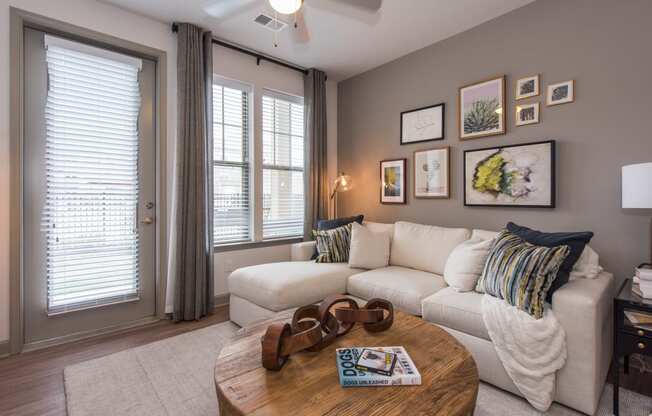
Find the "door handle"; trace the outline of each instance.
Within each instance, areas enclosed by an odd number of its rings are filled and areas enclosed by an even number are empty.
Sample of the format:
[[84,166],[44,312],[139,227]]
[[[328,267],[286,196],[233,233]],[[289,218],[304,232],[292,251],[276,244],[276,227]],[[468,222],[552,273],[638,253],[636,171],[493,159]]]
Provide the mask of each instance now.
[[152,217],[145,217],[141,222],[142,224],[149,225],[153,223],[154,221]]

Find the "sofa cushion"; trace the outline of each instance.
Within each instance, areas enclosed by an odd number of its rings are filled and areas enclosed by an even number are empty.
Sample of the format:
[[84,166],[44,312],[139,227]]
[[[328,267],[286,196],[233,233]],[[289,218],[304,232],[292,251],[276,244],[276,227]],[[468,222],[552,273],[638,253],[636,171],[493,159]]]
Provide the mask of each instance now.
[[390,264],[394,266],[402,266],[437,274],[443,275],[446,262],[449,255],[455,247],[470,237],[470,230],[462,228],[449,228],[417,224],[405,222],[396,222],[394,229],[394,236],[391,247]]
[[421,300],[445,287],[443,277],[429,273],[396,266],[390,266],[385,268],[377,269],[353,275],[348,279],[347,288],[348,293],[367,300],[374,298],[381,298],[389,300],[396,308],[415,315],[421,315]]
[[328,295],[335,293],[345,293],[347,277],[360,272],[362,270],[350,268],[347,263],[316,263],[312,261],[299,261],[297,262],[288,262],[272,263],[241,268],[231,273],[228,279],[229,292],[262,307],[275,311],[279,311],[319,301]]
[[472,231],[471,238],[476,239],[476,238],[484,240],[492,240],[496,238],[498,236],[499,232],[495,231],[491,231],[480,229],[473,229]]
[[393,238],[394,230],[394,223],[382,223],[366,221],[362,224],[366,227],[371,231],[377,233],[384,233],[390,236],[390,243]]
[[388,265],[390,249],[390,239],[389,234],[381,232],[373,232],[367,226],[354,223],[352,225],[349,259],[348,263],[350,267],[369,269],[373,269],[385,267]]
[[451,287],[447,287],[424,299],[422,303],[423,318],[427,321],[491,341],[482,317],[482,294],[475,292],[459,292]]
[[458,291],[471,291],[475,288],[477,281],[482,273],[489,252],[493,244],[493,240],[484,240],[476,237],[465,241],[460,244],[451,252],[446,263],[444,274],[444,279],[448,285],[454,288]]

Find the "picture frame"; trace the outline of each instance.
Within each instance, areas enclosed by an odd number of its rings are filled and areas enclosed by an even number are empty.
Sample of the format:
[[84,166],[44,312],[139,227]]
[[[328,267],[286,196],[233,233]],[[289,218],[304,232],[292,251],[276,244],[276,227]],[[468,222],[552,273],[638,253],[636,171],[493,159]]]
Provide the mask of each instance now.
[[[464,206],[471,207],[507,207],[530,208],[554,208],[556,204],[556,140],[548,140],[538,142],[465,150],[463,157],[463,176]],[[510,181],[503,180],[506,174],[510,175]]]
[[520,126],[536,124],[540,122],[540,107],[538,102],[536,103],[522,104],[515,106],[515,125]]
[[415,151],[413,155],[413,194],[415,198],[421,198],[444,199],[450,198],[450,147],[446,146],[437,148]]
[[445,134],[445,102],[433,105],[401,112],[400,129],[400,143],[401,145],[440,140],[444,140]]
[[384,160],[379,163],[380,167],[380,179],[381,183],[380,190],[380,204],[405,204],[407,200],[406,184],[407,186],[406,174],[407,158],[397,159]]
[[465,140],[505,134],[506,130],[505,114],[506,110],[505,103],[505,85],[506,79],[505,75],[496,77],[464,86],[459,88],[458,97],[458,126],[460,139]]
[[547,87],[546,102],[547,106],[551,106],[563,104],[570,103],[574,102],[574,80],[570,80],[550,85]]
[[516,81],[515,90],[515,100],[521,100],[526,98],[537,97],[540,93],[540,85],[539,74],[537,74],[532,76],[521,78]]

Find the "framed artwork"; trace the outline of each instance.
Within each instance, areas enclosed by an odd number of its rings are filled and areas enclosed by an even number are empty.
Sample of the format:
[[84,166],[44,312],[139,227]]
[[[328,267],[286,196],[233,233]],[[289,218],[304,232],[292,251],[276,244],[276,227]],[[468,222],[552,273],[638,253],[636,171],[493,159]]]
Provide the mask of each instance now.
[[551,85],[547,86],[547,105],[550,106],[574,102],[574,80],[570,80],[564,82]]
[[449,198],[450,180],[450,147],[438,148],[414,152],[413,167],[414,174],[413,178],[414,194],[415,198]]
[[459,89],[458,105],[458,119],[460,134],[460,139],[469,139],[496,135],[505,134],[505,75],[499,77],[465,86]]
[[381,189],[380,202],[384,204],[406,204],[406,159],[396,159],[394,160],[385,160],[380,162],[380,169]]
[[533,76],[522,78],[517,80],[516,84],[515,93],[515,99],[518,100],[538,96],[539,94],[539,74]]
[[522,104],[516,106],[515,121],[516,126],[520,126],[539,123],[539,103],[533,103],[529,104]]
[[473,150],[464,151],[464,206],[470,206],[531,207],[546,208],[555,208],[555,140]]
[[445,104],[441,103],[434,105],[412,110],[405,111],[401,113],[401,126],[400,145],[437,140],[444,140],[444,126]]

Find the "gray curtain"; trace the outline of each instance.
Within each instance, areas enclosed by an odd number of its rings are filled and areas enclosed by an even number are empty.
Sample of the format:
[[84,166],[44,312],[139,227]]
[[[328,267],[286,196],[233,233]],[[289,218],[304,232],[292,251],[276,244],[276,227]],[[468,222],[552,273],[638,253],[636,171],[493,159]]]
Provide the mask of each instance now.
[[211,33],[193,25],[183,23],[178,25],[178,130],[176,158],[176,232],[175,245],[176,263],[174,272],[175,286],[173,317],[175,321],[198,319],[213,312],[214,306],[212,207],[212,54]]
[[305,191],[305,213],[304,236],[308,237],[319,219],[326,219],[328,215],[328,184],[327,161],[327,120],[326,97],[326,73],[316,69],[310,69],[304,79],[304,101],[306,150],[305,161],[306,172]]

